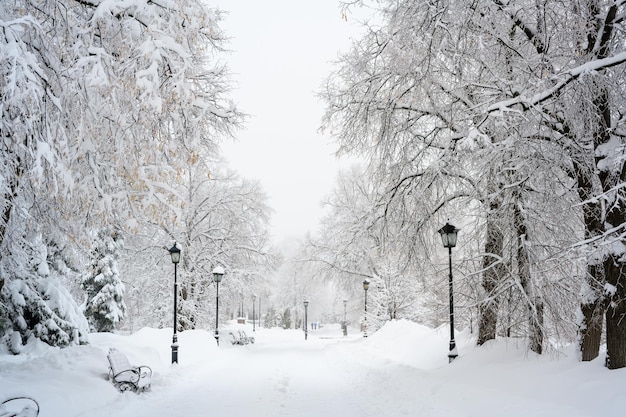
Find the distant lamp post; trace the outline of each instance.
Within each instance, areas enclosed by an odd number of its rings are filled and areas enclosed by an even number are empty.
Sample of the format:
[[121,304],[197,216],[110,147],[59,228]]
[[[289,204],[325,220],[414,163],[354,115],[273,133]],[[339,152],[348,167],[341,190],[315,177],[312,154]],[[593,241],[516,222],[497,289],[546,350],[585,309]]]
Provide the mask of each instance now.
[[305,299],[304,304],[305,309],[304,322],[305,340],[307,340],[308,336],[308,307],[309,301]]
[[172,261],[174,265],[174,315],[173,332],[173,336],[171,348],[172,354],[172,363],[178,363],[178,352],[177,329],[177,296],[178,292],[177,273],[177,265],[180,261],[181,251],[177,246],[175,242],[173,247],[169,249]]
[[216,310],[215,333],[215,337],[217,345],[219,346],[219,333],[218,329],[219,323],[219,284],[223,277],[224,273],[224,269],[220,266],[216,266],[212,271],[213,279],[216,284]]
[[256,299],[256,295],[253,295],[253,309],[252,318],[253,328],[253,332],[255,332],[255,309]]
[[240,312],[240,316],[238,316],[242,319],[242,323],[245,323],[245,319],[246,315],[244,305],[244,297],[243,290],[241,294]]
[[364,333],[363,337],[368,337],[367,330],[367,292],[369,288],[369,283],[370,283],[366,278],[363,282],[363,288],[365,293],[364,302],[364,310],[365,314],[364,319]]
[[443,247],[448,248],[449,256],[449,313],[450,329],[449,360],[450,364],[458,355],[454,335],[454,321],[453,298],[453,286],[452,263],[452,248],[456,246],[457,236],[459,229],[447,222],[438,232],[440,233],[442,239]]
[[346,336],[347,336],[347,301],[345,298],[343,301],[344,308],[344,312],[343,331],[343,335]]

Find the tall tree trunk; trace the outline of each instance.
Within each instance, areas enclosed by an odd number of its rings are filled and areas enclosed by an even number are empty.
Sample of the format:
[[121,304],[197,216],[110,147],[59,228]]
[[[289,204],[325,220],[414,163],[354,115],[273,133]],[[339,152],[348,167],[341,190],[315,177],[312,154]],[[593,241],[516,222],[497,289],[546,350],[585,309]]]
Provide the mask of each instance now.
[[605,268],[607,272],[607,290],[609,293],[609,302],[606,311],[606,331],[607,353],[606,364],[609,369],[616,369],[626,367],[626,294],[625,290],[626,282],[626,264],[618,258],[619,256],[611,255],[607,260],[605,264]]
[[608,297],[608,304],[606,312],[606,323],[607,353],[606,364],[609,369],[616,369],[626,367],[626,260],[623,253],[626,242],[622,236],[622,228],[626,223],[626,195],[624,195],[623,185],[626,181],[626,165],[624,161],[623,140],[619,147],[609,146],[610,149],[603,150],[602,146],[610,143],[613,138],[610,133],[611,129],[611,115],[608,91],[601,86],[593,102],[596,115],[596,128],[593,135],[596,152],[596,165],[599,169],[599,178],[602,186],[604,205],[606,211],[604,225],[609,251],[604,263],[606,284],[604,288]]
[[604,297],[602,293],[604,280],[604,269],[603,265],[587,265],[587,286],[581,293],[582,298],[580,307],[581,311],[581,321],[578,325],[578,347],[582,361],[590,361],[598,357],[601,343],[604,312]]
[[[623,159],[619,158],[621,165],[621,170],[617,176],[614,170],[607,169],[600,172],[600,179],[606,196],[609,200],[607,204],[608,210],[605,223],[606,232],[611,240],[609,246],[611,251],[604,264],[606,284],[604,288],[609,300],[606,311],[606,330],[607,352],[606,364],[609,369],[616,369],[626,367],[626,260],[623,252],[626,242],[622,236],[622,232],[613,232],[612,229],[623,227],[626,223],[626,197],[623,190],[618,187],[626,182],[626,165]],[[609,124],[608,115],[608,104],[605,108],[603,103],[608,103],[608,98],[604,95],[599,108],[606,110],[603,119],[608,129]]]
[[[590,109],[592,132],[594,144],[593,149],[602,190],[600,198],[603,204],[604,216],[603,224],[606,244],[609,252],[604,261],[605,284],[604,289],[608,298],[606,313],[607,357],[606,362],[608,369],[626,368],[626,262],[623,252],[626,242],[621,235],[621,229],[626,223],[626,196],[622,185],[626,182],[626,165],[624,161],[624,140],[611,134],[613,127],[609,94],[603,78],[595,77],[593,84],[589,84],[592,89],[593,101]],[[591,36],[588,52],[600,59],[609,57],[615,41],[613,37],[615,25],[621,18],[619,13],[620,3],[616,2],[609,6],[601,21],[596,17],[603,15],[596,12],[603,9],[598,0],[589,1],[589,7],[598,29],[597,36]],[[613,140],[620,145],[612,144]]]
[[514,226],[517,237],[517,256],[518,272],[521,285],[526,297],[528,307],[529,345],[530,350],[538,354],[542,354],[543,334],[543,301],[541,297],[537,296],[531,274],[530,265],[530,260],[527,242],[527,229],[524,217],[520,206],[522,202],[521,196],[519,190],[516,190],[513,195],[514,200],[513,215]]
[[[577,342],[581,360],[590,361],[598,357],[602,336],[604,309],[604,291],[605,275],[602,257],[598,248],[592,247],[587,259],[585,283],[581,289],[580,318],[578,325],[578,331]],[[577,192],[582,203],[582,212],[584,228],[584,239],[590,241],[601,236],[604,231],[602,202],[596,197],[602,194],[602,186],[596,171],[592,154],[584,153],[573,157],[572,160]],[[572,131],[567,126],[564,133],[568,134]],[[589,147],[595,146],[590,143]]]
[[481,345],[490,340],[495,340],[499,306],[499,298],[496,293],[503,276],[503,267],[502,263],[503,251],[503,235],[498,224],[498,217],[500,206],[500,196],[494,196],[490,203],[490,210],[487,215],[485,253],[483,260],[483,275],[482,286],[484,291],[481,302],[479,304],[479,324],[477,344]]

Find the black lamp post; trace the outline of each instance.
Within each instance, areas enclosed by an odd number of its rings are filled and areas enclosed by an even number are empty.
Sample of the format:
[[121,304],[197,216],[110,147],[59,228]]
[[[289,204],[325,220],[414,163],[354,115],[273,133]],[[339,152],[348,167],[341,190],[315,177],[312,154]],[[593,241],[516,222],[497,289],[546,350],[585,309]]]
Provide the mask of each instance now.
[[364,309],[365,313],[364,320],[364,336],[362,337],[368,337],[367,330],[367,292],[369,288],[369,283],[370,283],[366,278],[363,282],[363,288],[365,292],[364,303]]
[[245,323],[245,317],[246,317],[244,305],[244,297],[243,290],[241,294],[240,312],[240,316],[243,320],[243,323]]
[[447,223],[438,231],[440,234],[442,239],[443,247],[448,248],[449,254],[449,312],[450,330],[449,359],[449,363],[453,361],[458,355],[454,337],[454,321],[453,298],[453,286],[452,263],[452,248],[456,246],[458,229],[449,223]]
[[309,302],[310,301],[306,300],[304,302],[305,311],[304,322],[305,340],[307,340],[308,336],[308,325],[307,321],[308,317],[308,306]]
[[344,308],[344,312],[343,331],[343,335],[346,336],[347,336],[347,300],[345,299],[343,300]]
[[215,333],[215,337],[217,345],[219,346],[219,333],[218,329],[219,323],[219,284],[221,281],[224,274],[224,270],[222,266],[217,266],[212,270],[213,279],[216,284],[216,312]]
[[177,247],[175,242],[173,247],[169,249],[172,261],[174,265],[174,315],[173,336],[171,348],[172,352],[172,363],[178,363],[178,352],[177,329],[177,296],[178,292],[177,275],[177,264],[179,263],[181,254],[181,250]]
[[253,328],[253,332],[255,332],[255,311],[256,299],[256,295],[254,294],[252,298],[253,298],[253,309],[252,316]]

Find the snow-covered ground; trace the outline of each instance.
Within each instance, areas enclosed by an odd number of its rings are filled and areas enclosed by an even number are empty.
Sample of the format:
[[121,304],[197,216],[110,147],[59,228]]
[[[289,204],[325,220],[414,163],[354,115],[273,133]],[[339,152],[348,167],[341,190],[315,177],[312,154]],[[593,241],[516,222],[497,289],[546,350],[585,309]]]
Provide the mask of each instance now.
[[[390,416],[453,417],[460,416],[493,417],[562,417],[617,416],[626,415],[625,395],[626,369],[610,371],[603,367],[603,358],[587,363],[577,362],[572,348],[539,357],[526,351],[521,340],[500,340],[477,349],[472,335],[461,333],[456,336],[460,356],[450,365],[447,360],[447,327],[435,330],[402,320],[389,323],[381,330],[364,339],[354,328],[344,338],[338,325],[329,325],[317,331],[309,331],[307,341],[302,330],[260,329],[255,332],[256,344],[242,346],[231,346],[226,328],[218,348],[210,331],[187,331],[179,334],[179,365],[171,365],[171,330],[144,329],[132,335],[92,334],[90,345],[59,349],[31,343],[25,354],[20,356],[0,355],[0,401],[10,397],[24,395],[35,398],[41,407],[40,417],[105,417],[177,416],[194,417],[303,417],[307,416],[376,417]],[[141,394],[119,393],[106,378],[108,363],[105,355],[110,347],[116,347],[127,355],[132,363],[149,365],[154,371],[151,391]],[[253,330],[248,326],[246,330],[250,336]]]

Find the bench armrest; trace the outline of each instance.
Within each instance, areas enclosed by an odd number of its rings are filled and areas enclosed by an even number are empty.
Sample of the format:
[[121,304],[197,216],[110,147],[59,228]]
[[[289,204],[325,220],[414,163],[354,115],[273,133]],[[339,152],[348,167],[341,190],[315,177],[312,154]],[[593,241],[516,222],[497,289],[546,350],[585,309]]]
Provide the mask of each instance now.
[[152,373],[152,369],[148,366],[144,365],[137,367],[140,377],[151,377]]
[[115,374],[111,371],[112,380],[116,382],[129,382],[136,383],[140,378],[140,374],[139,369],[127,369],[129,370],[124,370]]

